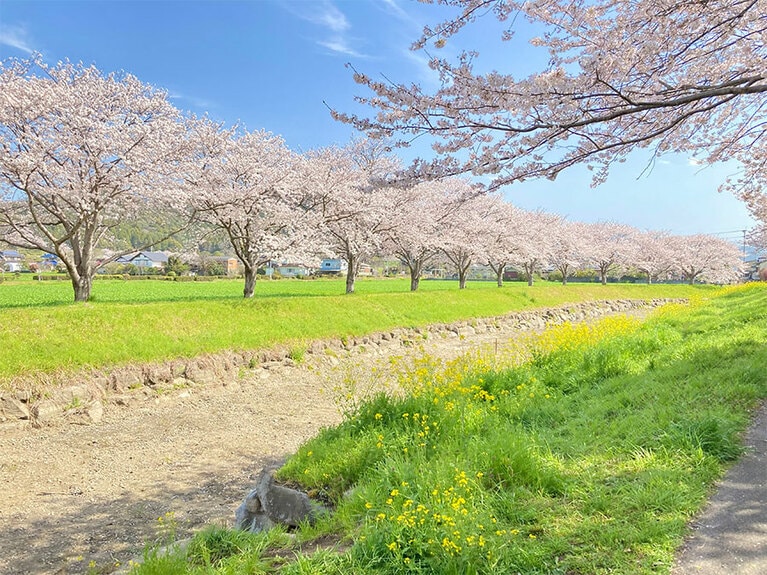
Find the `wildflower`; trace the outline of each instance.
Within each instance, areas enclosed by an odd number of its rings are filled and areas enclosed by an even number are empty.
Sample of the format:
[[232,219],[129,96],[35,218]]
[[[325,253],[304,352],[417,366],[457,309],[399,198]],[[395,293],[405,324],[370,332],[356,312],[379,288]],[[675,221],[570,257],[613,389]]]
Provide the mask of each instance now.
[[376,413],[374,417],[375,417],[376,420],[381,420],[383,416],[382,415],[381,413]]
[[367,502],[365,504],[365,508],[367,509],[371,509],[373,507],[371,503]]
[[398,546],[396,542],[393,542],[387,545],[387,546],[389,550],[394,551],[396,550]]

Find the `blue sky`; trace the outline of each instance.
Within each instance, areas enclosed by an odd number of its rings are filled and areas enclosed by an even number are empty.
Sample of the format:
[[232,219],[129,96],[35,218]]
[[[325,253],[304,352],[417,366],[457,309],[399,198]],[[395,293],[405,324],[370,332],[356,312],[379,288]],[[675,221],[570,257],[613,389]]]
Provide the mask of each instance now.
[[[250,129],[265,129],[283,137],[291,148],[299,151],[348,141],[354,131],[332,120],[326,104],[344,112],[365,111],[354,102],[354,95],[368,95],[353,80],[346,63],[374,77],[436,86],[436,78],[426,64],[426,55],[408,50],[424,24],[434,24],[446,16],[444,9],[407,0],[201,1],[80,1],[0,0],[0,58],[25,57],[36,51],[50,64],[65,59],[97,65],[103,72],[124,71],[168,91],[177,106],[230,124],[241,122]],[[738,230],[754,225],[743,206],[729,195],[717,193],[717,187],[734,168],[724,165],[701,169],[691,158],[676,156],[662,157],[648,174],[641,175],[649,157],[639,154],[614,170],[606,183],[593,190],[587,170],[578,168],[562,174],[556,181],[529,181],[506,188],[505,195],[513,203],[528,209],[541,208],[583,221],[616,220],[645,229],[663,229],[683,234],[731,232],[725,237],[739,237]],[[466,30],[439,53],[448,57],[463,48],[479,50],[479,67],[528,74],[546,60],[522,41],[512,45],[498,41],[501,26],[489,18]],[[416,149],[403,152],[404,160],[430,153],[426,141]],[[531,31],[520,28],[521,39]]]

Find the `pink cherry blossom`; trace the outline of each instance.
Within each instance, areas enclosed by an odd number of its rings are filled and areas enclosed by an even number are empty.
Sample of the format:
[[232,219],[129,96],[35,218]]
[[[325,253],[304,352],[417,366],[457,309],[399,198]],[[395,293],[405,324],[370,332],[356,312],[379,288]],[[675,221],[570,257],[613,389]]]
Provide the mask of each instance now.
[[95,68],[65,62],[51,67],[39,61],[9,61],[0,63],[0,239],[13,246],[40,250],[56,255],[66,267],[72,282],[76,302],[89,299],[93,277],[99,266],[115,259],[126,252],[113,252],[109,258],[97,263],[97,250],[107,247],[112,232],[121,222],[160,207],[177,213],[185,207],[185,193],[176,171],[187,152],[181,115],[168,101],[166,93],[143,83],[131,75],[105,75]]

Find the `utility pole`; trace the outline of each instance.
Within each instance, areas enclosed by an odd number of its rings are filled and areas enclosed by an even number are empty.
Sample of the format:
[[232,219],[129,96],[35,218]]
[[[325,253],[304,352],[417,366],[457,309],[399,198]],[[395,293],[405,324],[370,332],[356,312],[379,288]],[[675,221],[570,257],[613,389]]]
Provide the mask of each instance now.
[[747,253],[746,255],[746,244],[747,230],[743,228],[742,232],[743,236],[743,246],[742,244],[743,250],[743,256],[744,266],[746,262]]

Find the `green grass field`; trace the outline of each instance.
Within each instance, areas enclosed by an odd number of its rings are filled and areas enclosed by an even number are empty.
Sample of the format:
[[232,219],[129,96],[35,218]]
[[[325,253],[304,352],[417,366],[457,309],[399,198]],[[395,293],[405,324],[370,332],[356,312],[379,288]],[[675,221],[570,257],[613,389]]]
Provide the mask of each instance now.
[[226,350],[261,349],[279,344],[300,345],[312,339],[358,335],[392,328],[499,315],[517,310],[597,299],[675,297],[715,293],[718,289],[710,286],[656,285],[539,284],[532,287],[516,282],[499,289],[492,282],[471,282],[466,290],[458,290],[456,282],[426,281],[419,292],[409,293],[407,280],[381,280],[365,279],[358,281],[358,293],[345,296],[343,280],[303,281],[260,281],[253,300],[241,299],[241,281],[187,282],[102,280],[94,284],[92,301],[85,304],[71,304],[71,286],[66,282],[5,281],[0,287],[0,381],[21,375],[187,357]]
[[133,568],[134,575],[339,574],[486,574],[635,575],[668,574],[689,520],[702,505],[714,482],[741,453],[741,435],[755,406],[767,396],[767,287],[751,286],[722,291],[713,298],[699,298],[690,306],[668,306],[644,322],[610,317],[597,324],[555,327],[527,343],[528,361],[514,367],[492,367],[475,356],[444,365],[426,358],[402,371],[405,394],[395,397],[380,395],[364,403],[339,426],[325,430],[302,447],[280,471],[280,477],[332,502],[336,509],[313,526],[304,525],[290,536],[278,529],[255,535],[212,527],[197,535],[185,551],[147,551],[144,564]]

